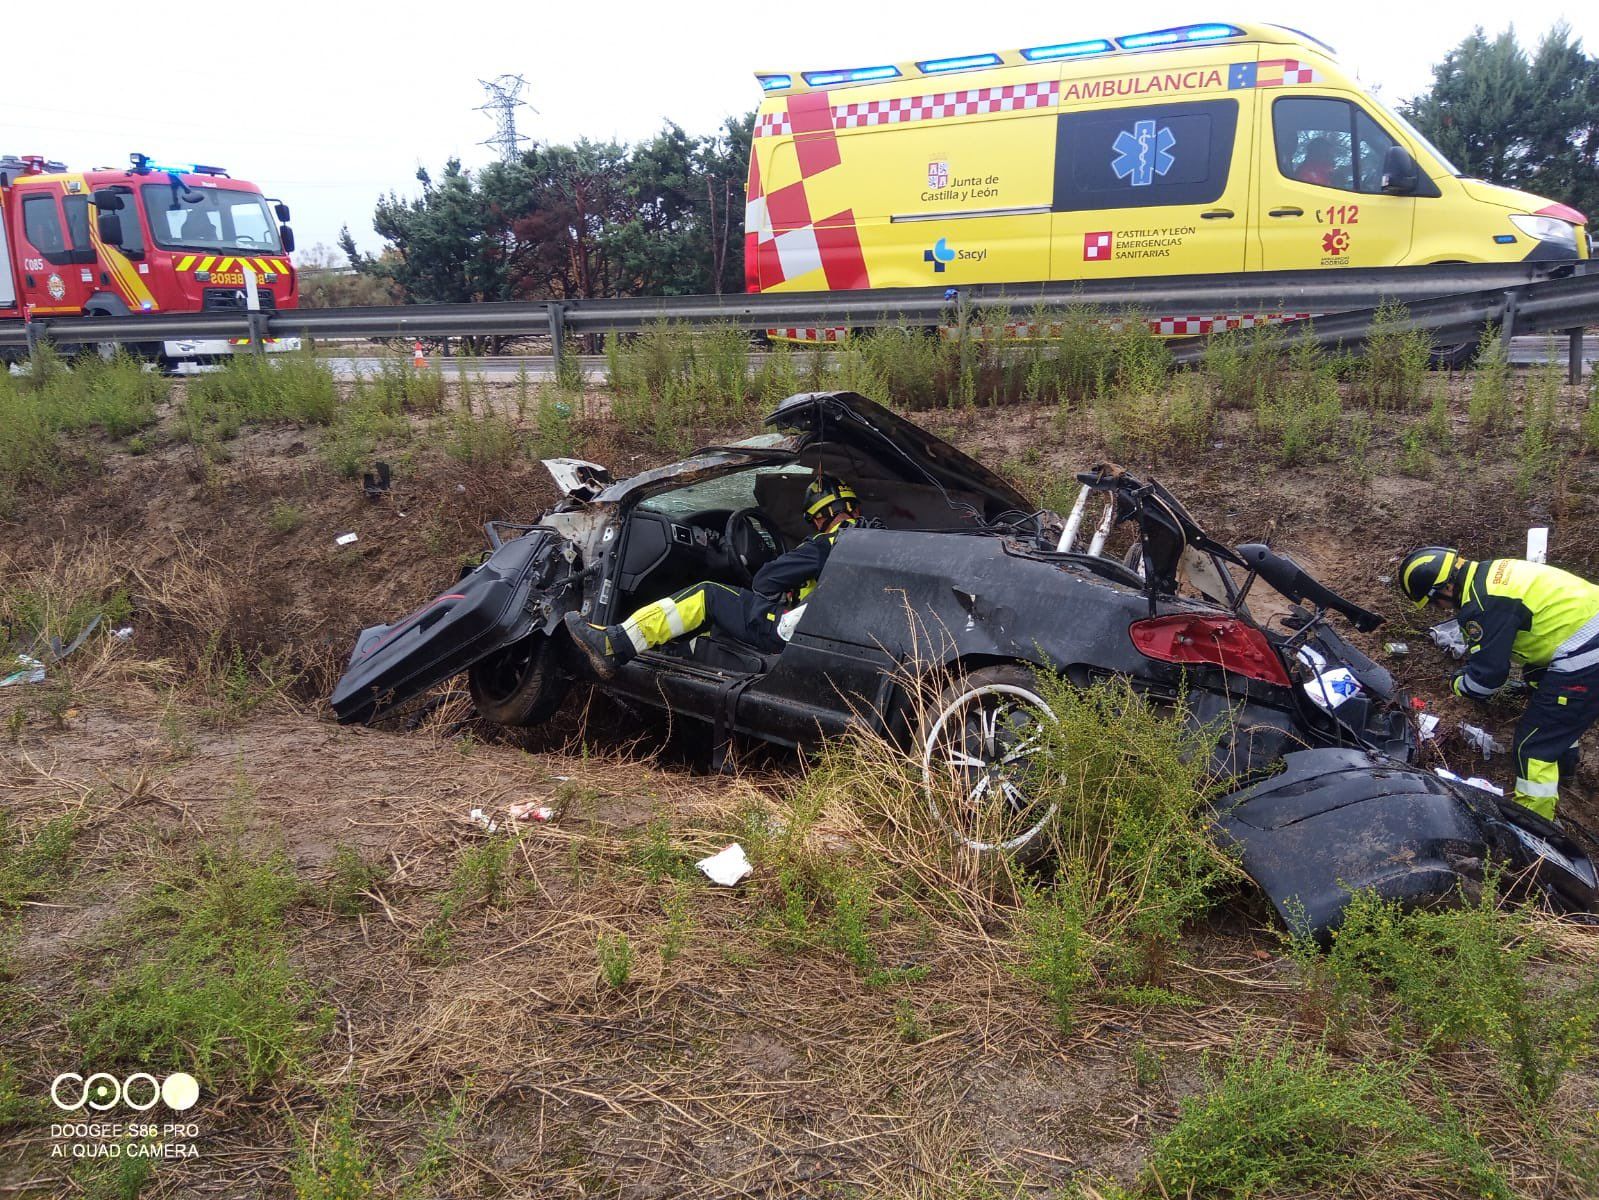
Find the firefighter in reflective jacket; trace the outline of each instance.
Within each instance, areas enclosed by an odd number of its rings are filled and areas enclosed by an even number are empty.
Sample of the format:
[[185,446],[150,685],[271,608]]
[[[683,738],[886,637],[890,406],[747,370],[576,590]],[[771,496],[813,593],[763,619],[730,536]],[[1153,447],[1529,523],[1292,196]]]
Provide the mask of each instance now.
[[1398,584],[1418,608],[1434,600],[1457,604],[1461,632],[1467,646],[1467,666],[1452,679],[1455,694],[1482,701],[1506,684],[1512,660],[1524,664],[1523,677],[1533,692],[1514,737],[1517,771],[1514,799],[1546,818],[1553,819],[1561,776],[1570,777],[1577,767],[1577,740],[1599,717],[1599,586],[1558,568],[1515,559],[1467,560],[1452,548],[1428,547],[1410,553],[1401,564]]
[[696,634],[709,624],[766,653],[780,652],[786,641],[779,633],[779,623],[788,610],[801,606],[815,587],[840,531],[860,522],[860,510],[856,493],[848,484],[821,473],[808,484],[805,495],[806,517],[818,531],[802,544],[762,566],[753,576],[753,590],[704,581],[638,609],[619,624],[601,627],[585,622],[577,611],[566,614],[565,625],[600,677],[610,678],[639,652],[677,638]]

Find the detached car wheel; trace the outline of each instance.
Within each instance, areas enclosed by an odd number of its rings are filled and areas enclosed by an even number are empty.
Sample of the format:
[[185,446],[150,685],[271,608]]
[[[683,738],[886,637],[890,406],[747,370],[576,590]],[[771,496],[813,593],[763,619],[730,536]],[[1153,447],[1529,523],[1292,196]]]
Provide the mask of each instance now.
[[1047,852],[1055,806],[1033,794],[1033,756],[1041,747],[1045,723],[1053,724],[1057,718],[1037,691],[1033,671],[1016,664],[979,669],[956,680],[942,691],[923,716],[919,736],[922,752],[923,785],[932,815],[969,851],[984,856],[1008,854],[1023,862],[1033,862]]
[[539,725],[552,715],[565,697],[568,682],[558,669],[558,654],[552,638],[542,633],[534,633],[471,667],[469,671],[469,691],[480,715],[499,724],[511,726]]

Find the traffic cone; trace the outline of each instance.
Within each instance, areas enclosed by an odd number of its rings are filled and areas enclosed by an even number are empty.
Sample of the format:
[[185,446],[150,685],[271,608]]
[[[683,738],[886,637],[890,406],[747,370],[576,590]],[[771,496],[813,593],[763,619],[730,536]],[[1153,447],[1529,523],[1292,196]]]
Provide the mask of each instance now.
[[419,370],[426,369],[428,364],[420,338],[414,342],[414,351],[413,364],[414,368]]

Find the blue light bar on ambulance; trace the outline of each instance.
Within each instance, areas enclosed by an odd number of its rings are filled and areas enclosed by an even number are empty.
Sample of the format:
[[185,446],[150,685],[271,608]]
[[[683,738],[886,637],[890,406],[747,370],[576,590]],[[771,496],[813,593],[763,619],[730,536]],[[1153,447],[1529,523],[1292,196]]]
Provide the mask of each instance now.
[[805,82],[812,86],[827,86],[844,83],[855,83],[890,79],[900,77],[901,73],[897,67],[892,65],[879,66],[843,70],[809,71],[801,73]]
[[1103,39],[1091,40],[1034,47],[1021,50],[1022,57],[1029,61],[1044,61],[1110,52],[1114,49],[1112,43]]
[[1241,36],[1243,31],[1230,25],[1205,24],[1184,26],[1120,37],[1116,39],[1121,48],[1130,50],[1167,45],[1211,41]]
[[1001,65],[1003,61],[1000,55],[993,53],[984,53],[951,58],[918,61],[916,65],[924,73],[934,73],[974,69]]
[[792,76],[787,74],[774,74],[772,75],[762,75],[758,77],[764,91],[770,91],[783,90],[792,87]]

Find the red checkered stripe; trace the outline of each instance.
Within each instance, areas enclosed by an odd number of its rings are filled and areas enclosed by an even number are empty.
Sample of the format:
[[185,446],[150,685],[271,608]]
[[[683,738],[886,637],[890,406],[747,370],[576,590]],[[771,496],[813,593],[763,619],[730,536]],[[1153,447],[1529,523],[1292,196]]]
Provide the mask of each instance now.
[[838,342],[846,339],[848,332],[847,327],[804,328],[800,327],[766,329],[766,334],[771,339],[816,342]]
[[[1311,319],[1315,313],[1241,313],[1204,316],[1166,316],[1150,318],[1146,322],[1151,333],[1162,336],[1192,336],[1294,320]],[[1060,337],[1065,327],[1054,323],[1039,324],[1021,321],[1007,323],[1004,328],[1007,335],[1015,338]],[[1120,318],[1096,319],[1095,324],[1109,331],[1118,332],[1125,326]],[[958,331],[946,326],[944,332],[952,335]]]
[[[1058,102],[1059,81],[1038,82],[831,106],[831,120],[835,130],[962,116],[972,116],[1053,106]],[[757,121],[754,132],[755,137],[788,135],[793,131],[789,113],[764,113]]]
[[843,105],[833,108],[835,128],[841,129],[962,116],[969,116],[1053,106],[1057,103],[1059,88],[1058,80],[1031,83]]

